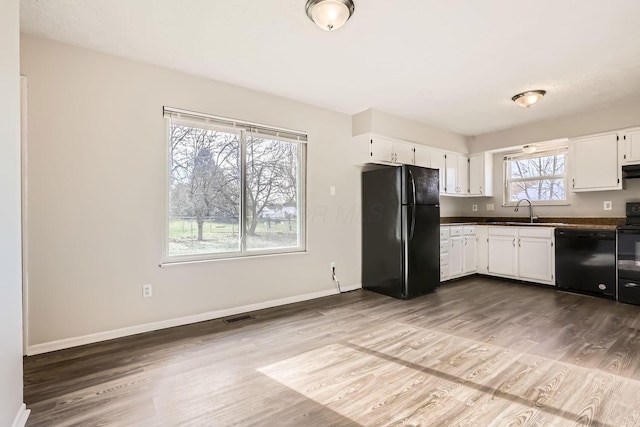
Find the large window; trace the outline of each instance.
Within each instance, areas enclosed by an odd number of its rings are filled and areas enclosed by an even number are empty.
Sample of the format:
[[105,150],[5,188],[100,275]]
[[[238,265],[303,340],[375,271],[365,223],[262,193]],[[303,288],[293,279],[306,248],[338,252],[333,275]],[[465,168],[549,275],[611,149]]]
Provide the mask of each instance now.
[[165,262],[171,262],[272,253],[300,251],[305,249],[304,222],[304,186],[306,134],[212,116],[165,108],[165,115],[168,119],[168,194],[165,255]]
[[535,204],[561,204],[567,201],[565,172],[566,160],[566,149],[531,154],[505,157],[505,204],[512,204],[521,199],[528,199]]

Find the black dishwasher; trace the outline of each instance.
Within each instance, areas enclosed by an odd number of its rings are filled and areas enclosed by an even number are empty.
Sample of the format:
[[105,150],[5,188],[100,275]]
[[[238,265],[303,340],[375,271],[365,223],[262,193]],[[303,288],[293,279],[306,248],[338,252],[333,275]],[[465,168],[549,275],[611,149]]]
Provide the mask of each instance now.
[[585,294],[615,299],[616,295],[616,232],[611,230],[566,229],[557,228],[555,232],[555,247],[556,283],[558,288]]

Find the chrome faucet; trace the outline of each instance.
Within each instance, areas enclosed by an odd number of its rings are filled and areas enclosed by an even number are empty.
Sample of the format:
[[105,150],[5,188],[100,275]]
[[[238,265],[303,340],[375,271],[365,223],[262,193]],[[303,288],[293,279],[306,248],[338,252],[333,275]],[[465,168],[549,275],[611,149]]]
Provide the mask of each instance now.
[[533,215],[532,207],[532,203],[529,199],[524,198],[524,199],[519,199],[514,209],[514,212],[518,212],[521,202],[526,201],[529,205],[529,215],[530,223],[534,223],[534,221],[538,219],[538,217]]

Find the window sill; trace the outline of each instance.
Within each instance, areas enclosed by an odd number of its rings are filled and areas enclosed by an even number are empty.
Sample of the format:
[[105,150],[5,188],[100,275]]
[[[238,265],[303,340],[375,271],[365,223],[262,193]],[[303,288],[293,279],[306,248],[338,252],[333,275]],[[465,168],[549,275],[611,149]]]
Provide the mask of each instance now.
[[[559,202],[532,202],[532,206],[534,207],[559,206],[570,206],[571,204],[570,202],[566,201],[560,202],[562,201],[557,201]],[[517,202],[512,202],[514,203],[504,203],[500,206],[505,207],[513,208],[516,206]],[[521,204],[519,208],[520,209],[526,209],[528,208],[528,204]]]
[[159,266],[161,268],[178,266],[225,261],[249,260],[254,259],[276,257],[291,255],[303,255],[308,254],[308,250],[304,249],[298,249],[294,250],[285,250],[278,252],[271,251],[267,253],[261,252],[247,254],[241,255],[235,254],[227,256],[221,256],[217,257],[184,259],[173,259],[169,258],[163,259]]

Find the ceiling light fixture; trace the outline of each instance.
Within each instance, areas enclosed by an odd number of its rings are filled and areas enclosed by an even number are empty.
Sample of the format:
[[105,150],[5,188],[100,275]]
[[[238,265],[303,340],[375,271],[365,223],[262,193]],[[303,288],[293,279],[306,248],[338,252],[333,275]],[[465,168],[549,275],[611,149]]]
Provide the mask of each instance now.
[[532,90],[534,91],[529,91],[518,94],[512,97],[512,101],[513,101],[518,105],[522,107],[529,107],[537,102],[543,98],[546,93],[546,90]]
[[531,154],[537,151],[537,147],[534,145],[524,145],[522,149],[524,153]]
[[308,0],[306,4],[306,15],[323,30],[330,31],[336,30],[343,26],[352,15],[354,11],[354,4],[352,0]]

